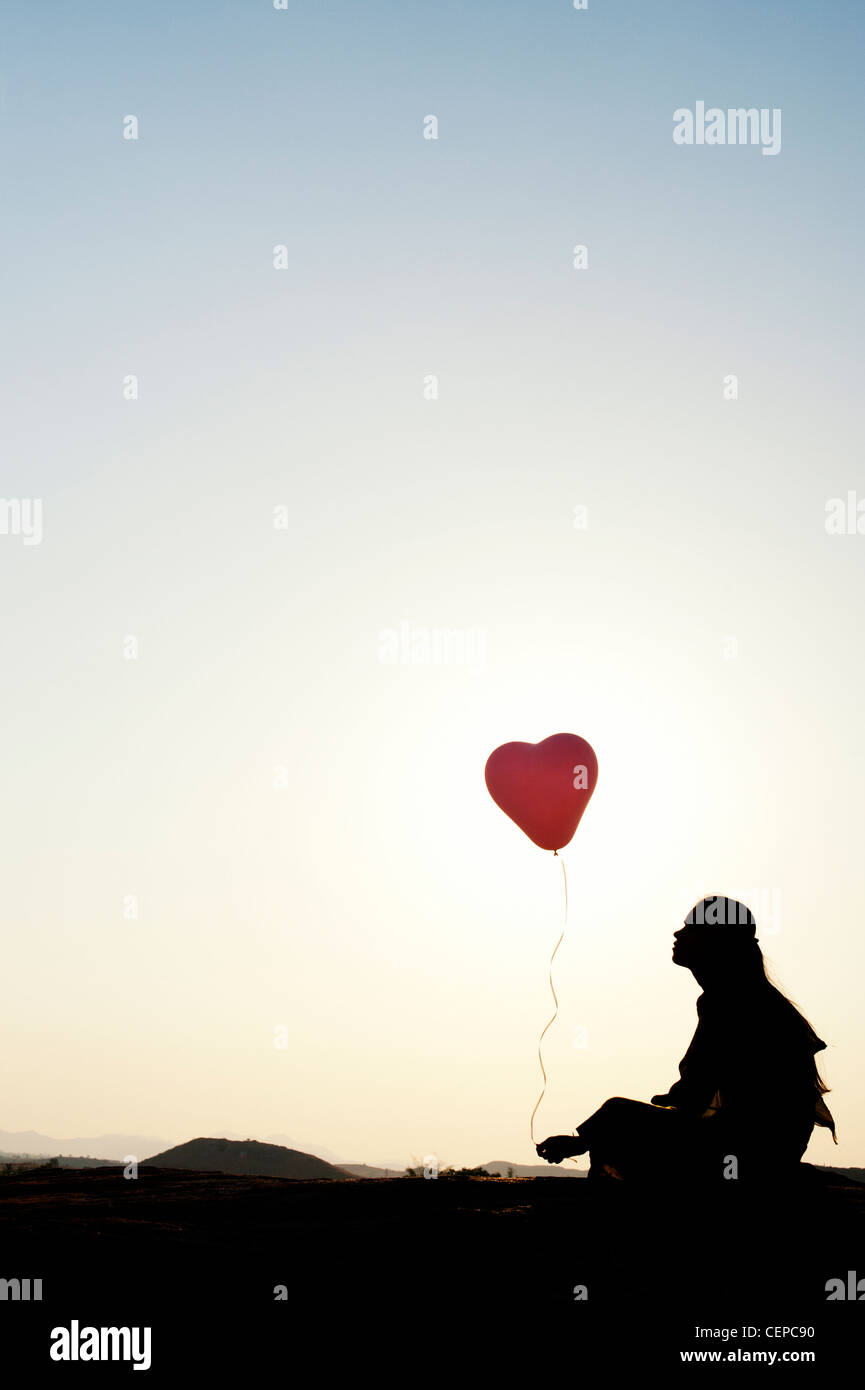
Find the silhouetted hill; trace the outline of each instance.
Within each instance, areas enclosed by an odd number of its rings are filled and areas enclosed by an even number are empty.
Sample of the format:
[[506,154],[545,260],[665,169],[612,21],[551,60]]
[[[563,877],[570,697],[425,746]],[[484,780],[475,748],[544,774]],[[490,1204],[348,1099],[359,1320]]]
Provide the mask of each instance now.
[[383,1168],[361,1163],[359,1164],[345,1164],[341,1165],[346,1172],[357,1178],[374,1179],[395,1178],[405,1176],[405,1167],[394,1166],[389,1168]]
[[828,1173],[834,1173],[851,1179],[856,1182],[865,1183],[865,1169],[858,1167],[850,1167],[846,1168],[823,1165],[819,1165],[820,1169]]
[[205,1172],[218,1172],[240,1176],[276,1177],[305,1180],[346,1180],[351,1174],[313,1155],[275,1145],[252,1140],[239,1141],[221,1138],[197,1138],[143,1160],[147,1166]]
[[[247,1142],[253,1138],[262,1143],[274,1145],[299,1152],[308,1153],[338,1167],[345,1167],[339,1155],[322,1145],[316,1144],[308,1144],[301,1151],[293,1137],[282,1133],[244,1134],[228,1129],[213,1129],[211,1137],[228,1139]],[[153,1150],[157,1145],[150,1145]]]
[[496,1160],[481,1165],[492,1175],[519,1177],[568,1177],[585,1178],[587,1174],[587,1169],[580,1170],[572,1166],[543,1164],[533,1165],[519,1164],[506,1161]]

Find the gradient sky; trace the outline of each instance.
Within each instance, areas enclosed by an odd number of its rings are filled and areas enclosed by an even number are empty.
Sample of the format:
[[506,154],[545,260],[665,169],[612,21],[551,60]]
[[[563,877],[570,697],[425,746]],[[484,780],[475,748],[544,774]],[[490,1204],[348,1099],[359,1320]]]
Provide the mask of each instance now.
[[[555,971],[562,1012],[544,1044],[549,1081],[535,1136],[569,1131],[612,1093],[646,1099],[670,1086],[696,1023],[694,979],[670,963],[671,934],[704,891],[746,898],[775,975],[829,1045],[821,1057],[840,1143],[817,1131],[810,1160],[865,1165],[862,835],[865,536],[826,534],[826,501],[865,489],[860,439],[863,180],[860,73],[865,11],[851,3],[560,3],[271,3],[10,4],[2,6],[2,496],[43,499],[42,544],[0,534],[5,919],[0,1024],[6,1071],[0,1127],[57,1134],[152,1133],[171,1143],[226,1129],[373,1163],[533,1161],[528,1119],[540,1089],[536,1039],[551,1010],[546,967],[563,919],[560,869],[493,806],[482,781],[485,758],[498,743],[570,730],[589,738],[600,759],[599,787],[567,855],[572,912]],[[781,108],[782,151],[674,146],[673,111],[694,104]],[[483,635],[483,662],[384,664],[380,633],[400,625]],[[575,244],[589,246],[588,270],[572,268]],[[128,114],[139,117],[139,140],[121,138]],[[439,140],[422,138],[426,115],[438,116]],[[139,399],[122,398],[126,375],[139,377]],[[722,398],[726,375],[739,377],[739,399]]]

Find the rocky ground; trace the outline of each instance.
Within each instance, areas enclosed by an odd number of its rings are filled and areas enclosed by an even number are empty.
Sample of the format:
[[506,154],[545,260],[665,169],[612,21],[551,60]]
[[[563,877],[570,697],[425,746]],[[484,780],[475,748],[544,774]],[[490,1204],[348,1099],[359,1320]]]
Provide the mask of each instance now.
[[[300,1345],[315,1349],[319,1371],[359,1372],[366,1362],[394,1372],[420,1362],[506,1369],[509,1357],[529,1351],[539,1374],[556,1373],[595,1355],[649,1375],[679,1364],[680,1350],[731,1345],[813,1350],[824,1374],[860,1344],[865,1310],[865,1187],[842,1177],[828,1178],[803,1164],[803,1180],[793,1191],[771,1188],[753,1200],[733,1188],[708,1203],[683,1191],[659,1192],[618,1183],[564,1182],[553,1178],[317,1181],[309,1182],[142,1168],[136,1180],[123,1179],[121,1168],[21,1173],[0,1177],[0,1278],[42,1279],[42,1302],[0,1302],[4,1356],[20,1351],[25,1371],[44,1366],[56,1374],[129,1374],[132,1367],[56,1366],[48,1361],[49,1330],[74,1318],[93,1325],[151,1325],[154,1349],[151,1379],[224,1367],[297,1370]],[[862,1281],[861,1300],[827,1300],[826,1283],[854,1271]],[[760,1335],[725,1343],[694,1337],[696,1328],[756,1327]],[[814,1327],[814,1337],[779,1339],[766,1333],[775,1327]]]

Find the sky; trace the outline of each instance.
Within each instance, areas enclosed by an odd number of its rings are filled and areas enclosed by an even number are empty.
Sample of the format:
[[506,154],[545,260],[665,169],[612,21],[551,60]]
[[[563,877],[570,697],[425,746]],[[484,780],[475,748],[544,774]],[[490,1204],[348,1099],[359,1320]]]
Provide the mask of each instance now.
[[[0,18],[2,409],[0,576],[4,927],[0,1043],[7,1060],[0,1128],[56,1134],[147,1133],[172,1143],[227,1130],[374,1164],[532,1162],[529,1118],[541,1088],[537,1039],[553,1008],[546,971],[564,920],[561,869],[492,804],[482,770],[495,746],[571,730],[592,742],[601,768],[596,792],[566,852],[571,914],[554,967],[560,1014],[543,1042],[548,1084],[534,1136],[569,1132],[611,1094],[646,1099],[669,1088],[695,1027],[696,982],[670,962],[671,934],[704,892],[749,901],[772,973],[828,1044],[820,1059],[840,1142],[818,1129],[807,1152],[811,1162],[865,1165],[861,789],[865,775],[861,602],[865,557],[859,355],[863,309],[860,55],[865,16],[857,3],[539,3],[242,3],[6,3]],[[674,112],[700,103],[781,111],[781,150],[673,143]],[[852,526],[827,531],[827,506],[852,494]]]

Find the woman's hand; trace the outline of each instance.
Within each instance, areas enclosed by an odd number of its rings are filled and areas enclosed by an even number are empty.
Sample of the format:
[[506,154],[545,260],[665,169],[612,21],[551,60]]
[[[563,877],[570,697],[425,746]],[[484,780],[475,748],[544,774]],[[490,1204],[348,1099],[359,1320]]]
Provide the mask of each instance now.
[[576,1137],[572,1135],[558,1135],[549,1137],[536,1146],[536,1151],[540,1157],[552,1164],[558,1164],[565,1158],[573,1155],[578,1144]]

